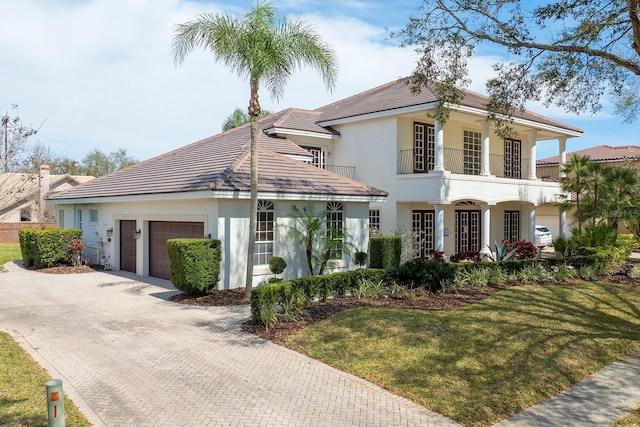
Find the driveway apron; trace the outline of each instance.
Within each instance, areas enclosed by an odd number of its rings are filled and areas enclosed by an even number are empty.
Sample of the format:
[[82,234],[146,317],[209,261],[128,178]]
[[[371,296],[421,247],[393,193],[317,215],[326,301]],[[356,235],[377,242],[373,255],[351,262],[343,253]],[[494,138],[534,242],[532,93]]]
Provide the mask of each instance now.
[[91,273],[68,275],[52,275],[28,271],[10,262],[7,273],[0,273],[0,329],[9,333],[55,378],[62,379],[65,392],[95,426],[453,426],[455,422],[358,378],[242,331],[239,327],[250,315],[248,306],[218,307],[200,307],[181,305],[167,299],[176,292],[168,281],[150,278],[138,278],[128,273]]

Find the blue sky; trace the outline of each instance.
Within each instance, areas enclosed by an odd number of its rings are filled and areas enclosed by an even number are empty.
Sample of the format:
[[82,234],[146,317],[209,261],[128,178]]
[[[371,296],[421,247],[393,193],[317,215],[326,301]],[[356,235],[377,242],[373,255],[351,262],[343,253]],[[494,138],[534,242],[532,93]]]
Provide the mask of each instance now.
[[[219,12],[242,13],[249,3],[175,0],[22,0],[0,2],[0,56],[4,65],[0,69],[0,111],[6,111],[16,103],[23,121],[41,129],[36,138],[54,151],[80,160],[93,147],[108,152],[123,148],[140,161],[218,133],[224,120],[236,106],[244,108],[248,102],[248,85],[215,62],[209,53],[195,51],[178,69],[173,65],[170,49],[174,25],[191,20],[200,12]],[[294,107],[312,109],[412,73],[416,57],[412,49],[402,49],[389,39],[385,28],[401,28],[418,9],[420,1],[286,0],[272,2],[283,13],[306,21],[336,50],[340,65],[338,84],[333,93],[327,92],[319,76],[308,69],[297,73],[286,86],[284,98],[276,102],[263,92],[261,99],[263,108],[273,111]],[[602,144],[617,145],[639,144],[640,123],[627,124],[607,110],[595,116],[574,116],[554,107],[547,109],[540,104],[532,104],[533,111],[584,129],[584,137],[569,140],[566,147],[571,151]],[[491,72],[491,63],[501,58],[494,56],[476,56],[472,64],[472,90],[484,93],[484,81]],[[537,152],[539,158],[557,154],[557,142],[539,142]]]

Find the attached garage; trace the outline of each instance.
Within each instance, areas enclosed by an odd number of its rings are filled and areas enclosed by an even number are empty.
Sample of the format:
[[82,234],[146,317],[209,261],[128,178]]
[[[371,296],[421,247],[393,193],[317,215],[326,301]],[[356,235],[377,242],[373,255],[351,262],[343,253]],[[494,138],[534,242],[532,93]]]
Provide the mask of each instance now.
[[175,238],[200,238],[204,237],[204,223],[200,222],[182,222],[160,221],[153,221],[149,223],[149,275],[152,276],[166,279],[170,279],[170,265],[167,247],[167,240]]

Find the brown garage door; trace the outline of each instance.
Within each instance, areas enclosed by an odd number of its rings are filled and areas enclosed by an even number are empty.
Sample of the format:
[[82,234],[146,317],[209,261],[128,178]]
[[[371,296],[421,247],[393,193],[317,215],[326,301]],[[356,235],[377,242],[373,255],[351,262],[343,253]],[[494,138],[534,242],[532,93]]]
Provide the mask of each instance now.
[[170,278],[170,265],[166,243],[168,239],[177,238],[189,238],[196,237],[200,238],[204,236],[204,223],[188,222],[179,222],[155,221],[149,223],[149,265],[150,269],[148,273],[152,276],[168,279]]
[[135,238],[136,224],[136,220],[120,220],[120,269],[125,271],[136,272],[136,242]]

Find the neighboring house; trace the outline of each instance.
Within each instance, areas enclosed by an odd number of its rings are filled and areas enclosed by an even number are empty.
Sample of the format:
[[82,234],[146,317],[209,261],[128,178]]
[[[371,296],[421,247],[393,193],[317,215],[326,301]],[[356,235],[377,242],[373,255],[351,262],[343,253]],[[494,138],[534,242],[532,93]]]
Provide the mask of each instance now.
[[[333,221],[346,229],[356,250],[367,250],[368,226],[388,235],[403,230],[413,236],[414,257],[424,257],[432,250],[441,250],[449,255],[470,250],[488,253],[494,241],[527,239],[534,242],[537,210],[549,206],[557,212],[561,191],[557,183],[540,181],[536,174],[536,144],[557,143],[559,155],[565,153],[566,139],[583,135],[580,129],[530,112],[516,113],[511,124],[515,132],[511,139],[500,138],[487,120],[486,97],[466,90],[461,106],[451,106],[451,116],[444,126],[432,118],[437,98],[427,89],[415,95],[402,78],[312,111],[289,108],[261,120],[259,196],[262,208],[258,218],[258,246],[265,253],[256,253],[255,284],[268,277],[267,259],[272,255],[283,256],[289,264],[284,277],[305,275],[303,253],[286,236],[292,206],[310,201],[335,211]],[[139,164],[61,194],[54,195],[48,200],[66,212],[66,227],[81,227],[96,249],[96,260],[142,275],[167,277],[165,238],[169,237],[210,235],[223,241],[223,270],[220,289],[243,285],[249,204],[248,160],[249,127],[245,125]],[[352,260],[341,259],[337,268],[353,268]],[[262,231],[276,229],[272,238]],[[565,216],[558,219],[564,229]]]
[[[64,212],[65,228],[80,227],[90,248],[84,252],[95,263],[109,265],[116,269],[134,272],[138,275],[169,278],[170,272],[166,243],[168,238],[209,236],[222,241],[222,258],[219,288],[226,289],[244,286],[246,270],[246,251],[249,233],[250,189],[250,128],[248,124],[140,163],[67,191],[51,195],[47,201],[57,206],[59,212]],[[259,160],[259,200],[254,274],[254,285],[272,276],[268,267],[269,258],[274,255],[282,256],[289,265],[284,273],[284,278],[308,275],[304,248],[288,234],[294,224],[293,207],[313,206],[315,211],[326,217],[330,226],[344,230],[346,240],[357,251],[367,250],[369,202],[383,202],[388,193],[307,164],[313,158],[308,152],[287,139],[262,133],[260,137]],[[286,125],[295,122],[297,115],[288,110],[261,120],[262,130],[282,120]],[[332,271],[351,269],[356,265],[346,254],[336,252],[331,263]],[[316,125],[305,131],[324,138],[334,134]],[[318,115],[306,112],[303,117]]]
[[[574,156],[585,156],[596,162],[611,164],[626,165],[630,165],[637,169],[640,169],[640,147],[636,146],[617,146],[601,145],[564,154],[566,155],[565,162]],[[551,156],[537,161],[537,173],[539,177],[546,181],[555,182],[559,182],[560,172],[560,156]],[[540,221],[550,228],[552,234],[557,235],[560,231],[556,228],[558,224],[558,210],[547,206],[540,214]],[[628,232],[622,224],[620,232]]]
[[56,218],[55,213],[45,209],[44,198],[48,193],[66,190],[94,179],[93,176],[50,175],[50,169],[48,165],[42,165],[38,173],[5,173],[0,175],[0,223],[35,222],[55,222]]

